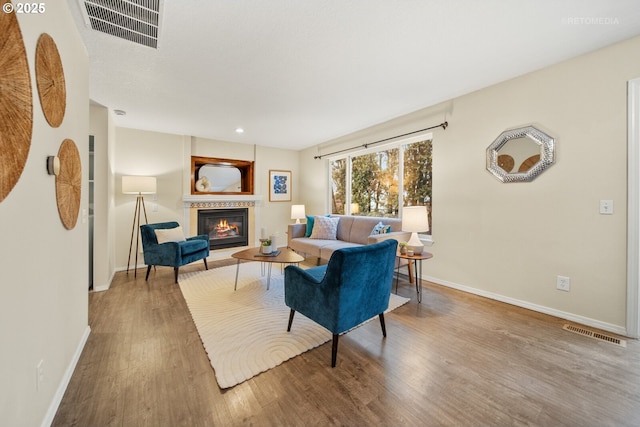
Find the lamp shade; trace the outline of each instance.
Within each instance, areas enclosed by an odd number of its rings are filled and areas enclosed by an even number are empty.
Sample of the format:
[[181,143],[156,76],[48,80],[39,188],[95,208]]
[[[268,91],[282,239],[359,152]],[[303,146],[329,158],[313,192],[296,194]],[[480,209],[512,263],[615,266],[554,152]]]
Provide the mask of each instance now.
[[122,190],[123,194],[151,194],[156,193],[156,177],[140,176],[122,176]]
[[292,205],[291,208],[291,219],[295,219],[298,220],[304,218],[305,218],[305,205]]
[[411,207],[404,207],[402,210],[402,230],[409,232],[424,232],[429,231],[428,217],[427,212],[426,206],[415,206]]

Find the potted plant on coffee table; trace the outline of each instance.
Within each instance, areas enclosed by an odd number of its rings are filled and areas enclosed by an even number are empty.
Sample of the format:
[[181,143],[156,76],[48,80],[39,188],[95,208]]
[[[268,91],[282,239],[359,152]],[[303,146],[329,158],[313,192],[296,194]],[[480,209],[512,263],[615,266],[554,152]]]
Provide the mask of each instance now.
[[262,240],[261,243],[260,252],[263,254],[269,254],[272,252],[271,241],[270,239],[264,239],[266,240]]

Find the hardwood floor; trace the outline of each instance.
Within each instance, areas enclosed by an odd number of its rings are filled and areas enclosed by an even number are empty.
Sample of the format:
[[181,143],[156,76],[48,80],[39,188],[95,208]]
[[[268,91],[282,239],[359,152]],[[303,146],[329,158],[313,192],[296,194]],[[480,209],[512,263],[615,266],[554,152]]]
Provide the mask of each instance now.
[[[336,369],[330,367],[331,342],[322,345],[230,389],[221,391],[179,288],[173,281],[173,269],[159,267],[145,283],[142,269],[134,281],[133,274],[118,273],[109,291],[90,293],[90,324],[92,331],[55,418],[52,426],[230,426],[234,425],[475,426],[640,426],[640,342],[628,339],[626,348],[563,331],[560,319],[427,283],[421,304],[417,304],[414,286],[401,279],[398,294],[412,298],[411,302],[386,315],[387,339],[381,337],[379,322],[370,322],[341,337]],[[235,262],[231,260],[210,263],[210,269]],[[185,267],[188,272],[202,269],[202,262]]]

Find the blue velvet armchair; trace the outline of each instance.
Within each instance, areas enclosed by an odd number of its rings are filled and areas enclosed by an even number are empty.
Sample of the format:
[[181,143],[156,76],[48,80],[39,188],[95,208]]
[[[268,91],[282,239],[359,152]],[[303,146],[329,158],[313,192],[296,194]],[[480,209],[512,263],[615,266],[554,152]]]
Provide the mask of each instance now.
[[207,259],[210,251],[209,235],[200,235],[186,238],[184,241],[168,241],[159,245],[155,230],[162,229],[173,229],[180,225],[176,222],[166,222],[162,223],[140,225],[145,264],[148,266],[145,280],[148,280],[149,274],[152,266],[169,266],[174,268],[174,275],[175,283],[178,283],[178,275],[179,267],[202,259],[204,260],[205,267],[208,271]]
[[378,243],[356,247],[345,248],[334,251],[327,264],[306,270],[293,265],[285,267],[285,304],[291,308],[287,332],[291,330],[292,322],[296,311],[328,329],[333,335],[331,367],[335,367],[336,363],[339,335],[378,315],[383,334],[386,338],[386,329],[384,319],[384,311],[388,308],[393,278],[397,246],[397,240],[391,239]]

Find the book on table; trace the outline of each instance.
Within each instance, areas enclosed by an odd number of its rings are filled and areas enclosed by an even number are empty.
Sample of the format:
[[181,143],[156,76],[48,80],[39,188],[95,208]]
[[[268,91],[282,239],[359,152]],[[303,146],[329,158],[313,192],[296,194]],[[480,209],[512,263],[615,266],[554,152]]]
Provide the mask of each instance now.
[[270,253],[266,254],[260,253],[255,254],[254,256],[259,257],[274,257],[279,255],[281,251],[279,250],[275,250]]

